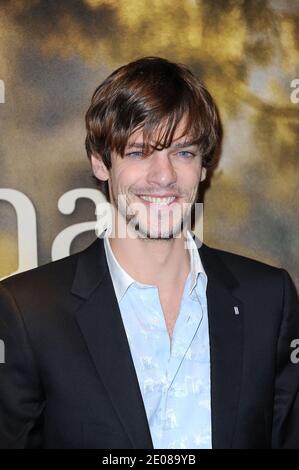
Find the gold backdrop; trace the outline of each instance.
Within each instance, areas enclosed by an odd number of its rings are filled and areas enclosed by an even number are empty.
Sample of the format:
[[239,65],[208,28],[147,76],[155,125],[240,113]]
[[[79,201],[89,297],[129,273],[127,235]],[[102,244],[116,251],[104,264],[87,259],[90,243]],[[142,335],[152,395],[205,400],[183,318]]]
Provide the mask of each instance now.
[[[205,82],[218,104],[224,127],[224,138],[222,156],[205,196],[204,225],[204,240],[207,244],[255,258],[288,269],[299,287],[298,147],[299,143],[299,2],[295,0],[139,0],[68,0],[63,1],[17,0],[0,2],[0,163],[0,260],[0,278],[20,269],[20,238],[28,244],[22,247],[22,270],[51,261],[51,249],[58,234],[67,227],[95,220],[94,204],[89,197],[79,197],[72,210],[62,212],[58,205],[59,198],[68,191],[80,188],[95,188],[84,148],[84,116],[93,90],[114,68],[142,56],[156,55],[187,64]],[[85,247],[96,235],[90,230],[76,236],[71,246],[71,253]],[[17,212],[15,201],[20,199]],[[30,236],[34,246],[29,247]]]

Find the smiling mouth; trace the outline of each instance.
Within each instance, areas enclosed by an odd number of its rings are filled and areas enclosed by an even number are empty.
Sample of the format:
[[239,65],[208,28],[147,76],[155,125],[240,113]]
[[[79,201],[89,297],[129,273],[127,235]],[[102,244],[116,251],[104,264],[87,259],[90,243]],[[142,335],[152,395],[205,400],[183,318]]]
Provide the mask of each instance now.
[[161,206],[167,206],[173,203],[177,198],[176,196],[162,197],[156,197],[141,195],[137,196],[144,201],[148,205],[153,204]]

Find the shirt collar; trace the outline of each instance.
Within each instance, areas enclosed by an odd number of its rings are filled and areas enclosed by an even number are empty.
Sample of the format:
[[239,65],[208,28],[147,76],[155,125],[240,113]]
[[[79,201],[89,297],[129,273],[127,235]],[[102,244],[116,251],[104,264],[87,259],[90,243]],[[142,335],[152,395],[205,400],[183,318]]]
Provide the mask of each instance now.
[[202,274],[206,284],[207,278],[199,253],[198,248],[194,239],[196,237],[189,231],[187,231],[186,243],[186,247],[188,250],[190,258],[191,286],[189,293],[189,296],[197,285],[198,275]]
[[[118,303],[120,302],[129,287],[134,283],[143,288],[154,287],[149,285],[140,283],[131,277],[122,267],[118,262],[113,253],[108,236],[103,235],[104,241],[104,247],[108,266],[112,280]],[[206,274],[204,270],[196,243],[194,239],[194,235],[188,230],[185,245],[185,246],[189,253],[190,259],[191,287],[189,292],[189,296],[197,284],[198,276],[201,273],[206,281]]]
[[113,253],[108,236],[104,235],[104,247],[108,266],[112,280],[118,303],[119,303],[130,285],[134,283],[135,281],[121,266],[118,262]]

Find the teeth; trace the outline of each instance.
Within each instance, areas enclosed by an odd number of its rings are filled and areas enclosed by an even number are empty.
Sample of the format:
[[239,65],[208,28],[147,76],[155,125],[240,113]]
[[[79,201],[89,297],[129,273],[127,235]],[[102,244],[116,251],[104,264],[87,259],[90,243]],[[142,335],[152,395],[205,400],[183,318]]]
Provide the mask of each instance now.
[[175,200],[175,197],[153,197],[145,196],[141,196],[139,197],[147,201],[155,204],[166,205],[170,204],[171,203]]

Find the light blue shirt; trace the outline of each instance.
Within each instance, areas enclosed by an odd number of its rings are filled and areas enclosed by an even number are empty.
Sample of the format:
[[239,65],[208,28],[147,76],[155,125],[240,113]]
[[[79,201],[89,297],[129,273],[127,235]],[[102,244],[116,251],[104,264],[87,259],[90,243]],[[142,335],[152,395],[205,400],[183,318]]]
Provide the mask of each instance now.
[[120,266],[112,251],[108,237],[104,237],[104,244],[108,265],[128,340],[146,412],[153,443],[155,449],[182,449],[211,448],[210,356],[206,291],[207,277],[202,265],[196,244],[188,231],[186,244],[189,252],[191,269],[186,281],[178,315],[171,340],[168,333],[159,297],[158,287],[137,282]]

